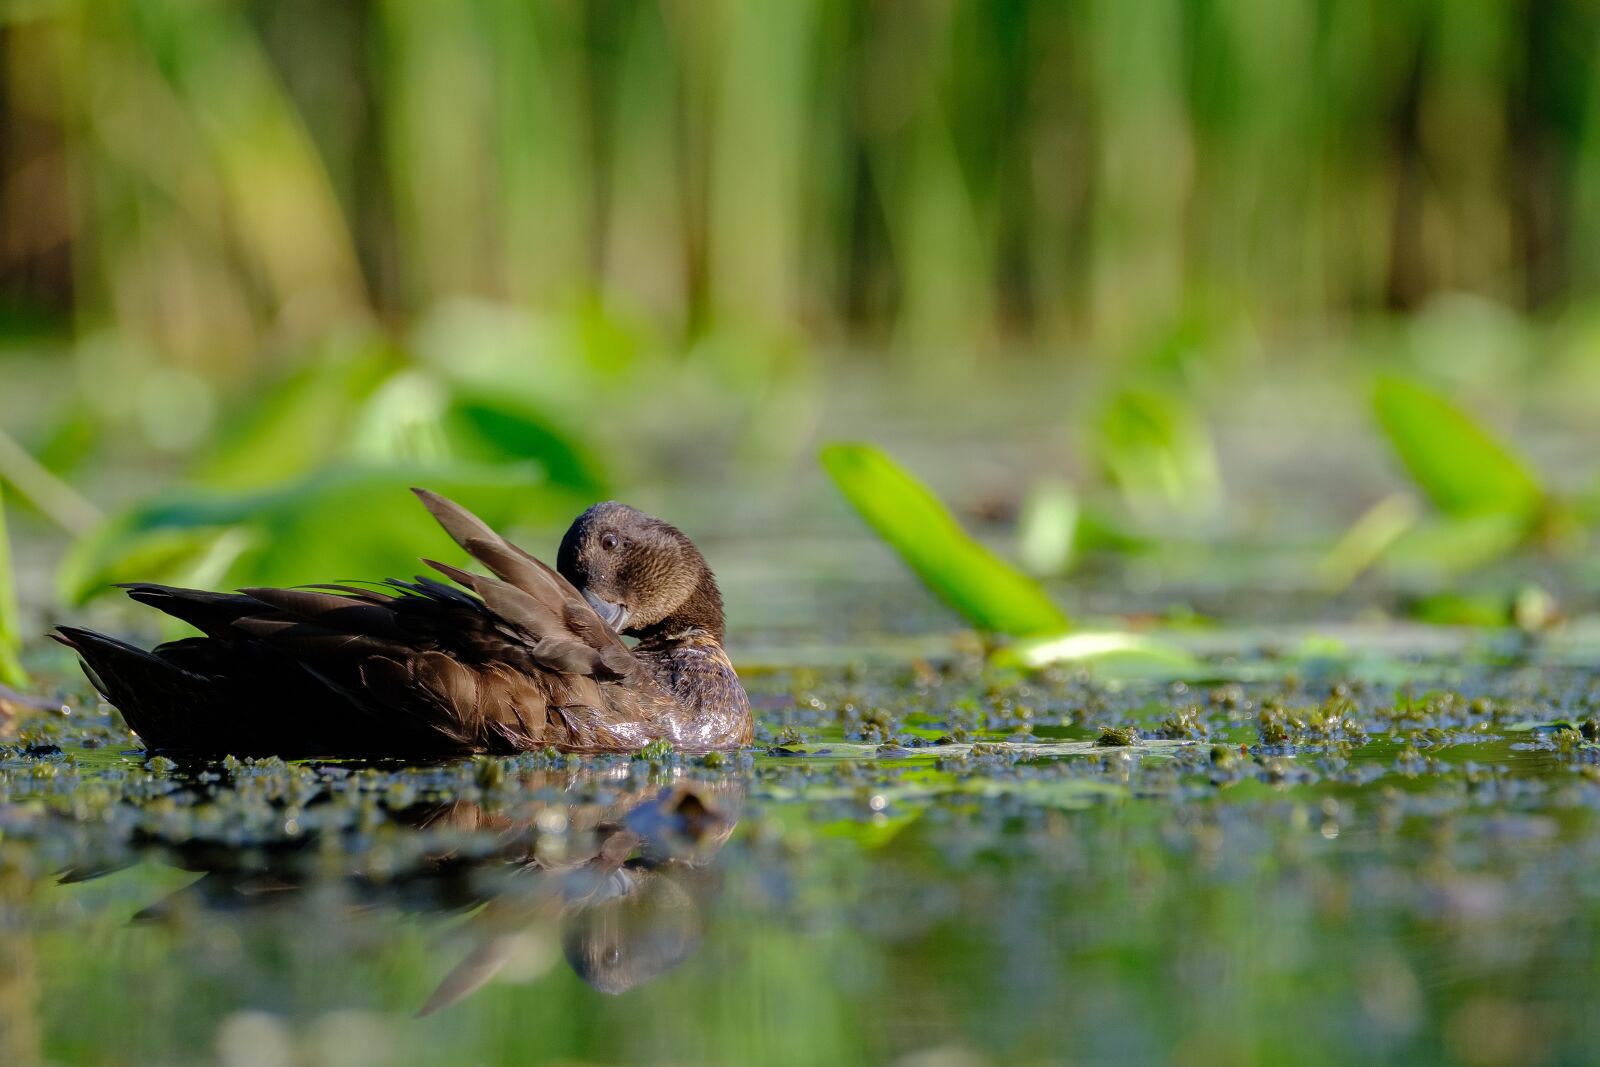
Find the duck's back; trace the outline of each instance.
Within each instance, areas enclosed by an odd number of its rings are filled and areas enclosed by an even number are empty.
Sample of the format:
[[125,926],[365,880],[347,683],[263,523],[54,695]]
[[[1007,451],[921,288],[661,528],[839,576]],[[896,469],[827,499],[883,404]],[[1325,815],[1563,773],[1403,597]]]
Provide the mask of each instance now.
[[669,732],[678,701],[619,657],[611,667],[547,636],[530,640],[476,599],[427,580],[404,584],[411,592],[352,594],[267,589],[227,595],[149,585],[130,588],[131,596],[194,624],[207,635],[169,643],[147,652],[91,631],[64,627],[61,637],[81,654],[102,694],[122,711],[130,726],[153,749],[214,754],[308,756],[432,756],[474,752],[513,752],[551,745],[566,749],[633,749]]

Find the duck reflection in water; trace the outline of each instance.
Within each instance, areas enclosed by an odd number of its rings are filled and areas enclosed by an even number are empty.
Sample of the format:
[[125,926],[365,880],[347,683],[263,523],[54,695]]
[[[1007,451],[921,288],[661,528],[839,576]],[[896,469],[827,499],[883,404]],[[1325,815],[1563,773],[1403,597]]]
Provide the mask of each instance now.
[[[632,786],[627,767],[607,771],[535,772],[518,779],[527,800],[492,810],[468,801],[413,806],[395,816],[428,844],[409,868],[377,876],[360,871],[351,876],[351,888],[363,903],[436,911],[474,909],[466,924],[476,945],[440,983],[418,1014],[429,1014],[458,1003],[500,973],[533,977],[553,962],[555,930],[568,965],[591,987],[608,994],[621,994],[678,966],[696,951],[704,933],[705,911],[721,888],[712,860],[737,825],[743,782],[678,782],[668,785]],[[278,906],[319,882],[282,856],[241,871],[236,850],[181,848],[174,860],[206,876],[140,914],[150,921],[194,903],[211,910]]]
[[[721,883],[710,861],[735,828],[742,783],[685,783],[626,796],[607,806],[546,804],[514,816],[486,816],[474,803],[452,805],[434,817],[506,834],[512,840],[501,861],[520,862],[519,876],[541,874],[550,884],[544,894],[506,894],[492,900],[472,919],[480,929],[480,944],[440,985],[422,1011],[423,1015],[457,1002],[483,984],[523,950],[525,929],[553,917],[559,917],[563,953],[576,974],[597,990],[612,994],[625,992],[681,964],[697,949],[703,934],[703,909],[714,897]],[[540,834],[565,828],[563,848],[540,850]]]

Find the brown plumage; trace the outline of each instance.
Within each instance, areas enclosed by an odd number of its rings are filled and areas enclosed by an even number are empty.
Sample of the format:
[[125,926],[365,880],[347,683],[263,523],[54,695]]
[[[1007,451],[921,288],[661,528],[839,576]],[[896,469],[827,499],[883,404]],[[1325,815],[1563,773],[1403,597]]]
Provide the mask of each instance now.
[[[505,540],[465,509],[429,491],[414,490],[440,524],[491,576],[425,560],[455,586],[425,575],[372,588],[346,585],[217,593],[151,584],[127,585],[130,597],[189,623],[205,634],[144,650],[91,630],[62,626],[52,636],[78,651],[89,677],[150,749],[201,754],[422,758],[486,752],[507,753],[550,746],[573,751],[632,750],[661,739],[691,752],[749,744],[753,732],[748,700],[724,651],[722,605],[714,578],[700,553],[678,529],[623,504],[600,503],[579,516],[562,541],[557,572]],[[631,650],[618,634],[640,638]]]

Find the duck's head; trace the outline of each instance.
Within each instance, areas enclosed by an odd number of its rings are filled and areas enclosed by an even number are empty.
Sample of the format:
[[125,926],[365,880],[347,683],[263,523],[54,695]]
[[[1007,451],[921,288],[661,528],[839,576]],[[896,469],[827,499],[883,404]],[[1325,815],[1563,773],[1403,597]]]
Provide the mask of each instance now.
[[576,909],[563,921],[563,951],[574,972],[592,987],[607,994],[621,994],[681,964],[693,954],[702,940],[704,923],[695,891],[708,894],[715,889],[714,879],[705,873],[671,864],[655,869],[635,867],[612,870],[582,907]]
[[594,505],[576,519],[561,542],[556,569],[580,591],[617,632],[638,638],[669,637],[693,630],[705,631],[720,642],[723,636],[723,610],[721,596],[712,573],[700,552],[681,530],[617,501]]

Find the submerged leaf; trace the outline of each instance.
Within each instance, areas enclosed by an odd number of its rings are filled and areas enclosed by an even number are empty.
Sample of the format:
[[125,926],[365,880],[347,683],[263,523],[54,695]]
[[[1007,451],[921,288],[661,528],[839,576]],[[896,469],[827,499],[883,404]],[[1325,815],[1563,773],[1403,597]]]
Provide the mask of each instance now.
[[1442,396],[1410,380],[1388,376],[1377,383],[1373,400],[1376,417],[1392,448],[1416,484],[1442,512],[1455,516],[1502,515],[1531,525],[1545,496],[1536,476],[1524,460],[1467,413]]
[[868,524],[893,547],[931,590],[982,630],[1019,636],[1065,633],[1070,627],[1069,619],[1034,582],[967,535],[941,502],[883,451],[869,444],[837,443],[823,448],[820,461],[842,493]]

